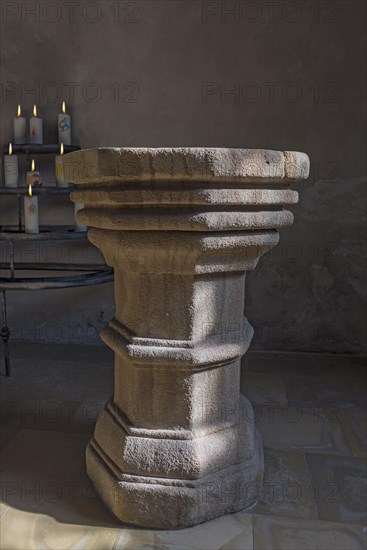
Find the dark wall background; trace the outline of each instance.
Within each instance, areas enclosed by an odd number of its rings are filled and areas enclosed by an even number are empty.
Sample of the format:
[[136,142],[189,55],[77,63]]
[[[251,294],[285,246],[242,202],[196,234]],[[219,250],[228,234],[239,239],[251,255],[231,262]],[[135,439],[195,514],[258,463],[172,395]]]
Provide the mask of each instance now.
[[[252,347],[262,349],[365,352],[365,260],[364,233],[366,122],[366,59],[365,36],[366,5],[365,1],[208,1],[160,0],[76,2],[44,1],[2,1],[1,116],[1,144],[12,141],[12,119],[19,101],[29,116],[35,101],[44,120],[45,141],[57,142],[56,117],[64,98],[72,115],[74,141],[84,148],[102,146],[219,146],[307,151],[312,161],[310,180],[299,185],[300,203],[294,208],[295,226],[282,232],[279,246],[261,260],[257,270],[247,277],[247,316],[257,330]],[[8,293],[9,317],[17,338],[62,341],[97,341],[97,331],[113,313],[113,285],[77,290]],[[41,221],[73,223],[72,207],[67,199],[42,199]],[[27,255],[70,258],[71,251],[28,249]],[[1,201],[2,224],[14,220],[14,206],[10,199]],[[95,252],[82,245],[74,250],[80,261],[95,260]],[[41,166],[45,181],[54,185],[51,158]],[[2,255],[6,257],[8,250],[3,242]]]

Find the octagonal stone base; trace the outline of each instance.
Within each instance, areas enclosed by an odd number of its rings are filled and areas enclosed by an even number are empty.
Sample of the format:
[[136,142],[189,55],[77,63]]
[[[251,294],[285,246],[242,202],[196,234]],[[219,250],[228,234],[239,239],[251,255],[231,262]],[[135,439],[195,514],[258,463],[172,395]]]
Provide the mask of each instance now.
[[[132,525],[163,529],[177,529],[191,526],[229,513],[233,513],[252,506],[256,503],[261,490],[263,477],[263,453],[260,434],[254,428],[252,407],[245,397],[241,398],[241,414],[245,415],[238,425],[219,432],[189,440],[179,439],[158,439],[127,435],[121,421],[117,419],[115,406],[110,402],[99,419],[95,435],[89,443],[86,454],[88,474],[104,502],[121,521]],[[150,464],[160,476],[149,473],[149,477],[128,472],[147,471],[147,462],[151,461],[152,456],[155,462]],[[192,470],[192,462],[196,462],[194,474]],[[120,462],[124,469],[118,467],[116,461]],[[187,478],[190,469],[192,478]],[[182,466],[187,465],[187,472]]]

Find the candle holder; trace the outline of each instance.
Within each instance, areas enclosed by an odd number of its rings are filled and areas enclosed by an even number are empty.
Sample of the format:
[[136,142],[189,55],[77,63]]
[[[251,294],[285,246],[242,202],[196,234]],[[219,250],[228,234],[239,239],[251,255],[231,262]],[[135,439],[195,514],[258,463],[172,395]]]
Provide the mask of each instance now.
[[[31,290],[64,289],[74,287],[81,287],[111,282],[113,278],[113,270],[102,264],[92,264],[88,262],[80,264],[53,262],[41,263],[15,262],[16,245],[21,243],[61,241],[65,244],[72,241],[83,241],[87,238],[84,228],[79,225],[75,226],[39,226],[22,219],[22,212],[26,216],[36,214],[38,196],[70,195],[72,187],[39,186],[40,174],[36,171],[27,173],[28,179],[27,186],[12,187],[0,185],[0,191],[1,201],[5,195],[14,198],[17,204],[17,225],[1,225],[0,230],[0,241],[6,242],[10,253],[7,257],[8,261],[1,264],[0,268],[11,271],[9,275],[0,277],[0,298],[2,313],[2,323],[0,334],[3,343],[1,347],[4,359],[5,375],[10,376],[11,367],[10,352],[8,343],[11,331],[7,324],[7,309],[6,292],[12,290]],[[55,155],[60,149],[60,144],[19,144],[12,147],[12,152],[22,156],[26,156],[26,165],[31,168],[31,156],[46,155]],[[3,178],[6,182],[6,157],[9,150],[8,146],[3,146],[0,150],[1,157],[5,157]],[[56,273],[62,271],[71,273],[66,275],[44,276],[44,271]],[[78,150],[79,146],[71,145],[64,146],[65,153]],[[29,184],[32,185],[32,197],[29,197]],[[22,275],[22,271],[27,272],[32,272],[32,275]],[[41,276],[33,275],[37,271],[41,272]],[[25,212],[30,207],[30,212]],[[81,276],[78,272],[84,272]]]
[[79,212],[79,221],[89,226],[88,239],[103,251],[107,263],[115,269],[115,317],[102,332],[101,337],[115,352],[115,391],[98,419],[94,434],[87,448],[87,471],[103,500],[121,521],[139,526],[166,529],[182,528],[252,506],[260,494],[263,475],[263,456],[260,436],[255,428],[253,410],[248,400],[240,394],[240,359],[250,345],[253,329],[243,314],[245,294],[245,272],[255,268],[260,257],[278,243],[277,229],[292,225],[293,215],[282,206],[296,203],[299,195],[289,189],[290,183],[308,178],[310,159],[303,153],[260,150],[183,148],[173,149],[112,149],[106,148],[75,152],[63,158],[64,170],[70,180],[80,187],[71,194],[72,201],[85,203],[84,211]]
[[[26,156],[26,161],[27,171],[31,171],[31,158],[41,155],[57,155],[60,151],[60,144],[29,144],[12,145],[12,156],[18,156],[16,157]],[[6,194],[18,194],[18,200],[17,210],[18,218],[18,228],[20,232],[22,229],[22,204],[21,195],[28,194],[28,186],[26,189],[20,185],[19,181],[13,186],[17,189],[12,189],[7,183],[6,167],[7,161],[8,146],[4,146],[0,149],[1,157],[5,159],[3,163],[4,167],[3,176],[7,189]],[[55,188],[51,187],[43,188],[46,193],[54,193],[59,194],[65,192],[69,193],[71,188],[67,187],[63,188],[61,187]],[[66,145],[64,148],[64,153],[68,153],[73,151],[77,151],[81,147],[74,145]],[[33,190],[37,196],[39,193],[39,188],[38,186]],[[0,193],[6,190],[2,190],[2,186],[0,186]]]

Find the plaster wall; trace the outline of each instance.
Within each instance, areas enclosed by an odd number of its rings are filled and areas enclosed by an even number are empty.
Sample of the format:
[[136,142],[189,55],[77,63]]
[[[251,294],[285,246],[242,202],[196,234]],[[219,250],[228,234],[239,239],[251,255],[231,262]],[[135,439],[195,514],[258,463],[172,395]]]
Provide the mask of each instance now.
[[[328,2],[204,1],[197,0],[81,1],[72,2],[42,0],[1,2],[1,144],[7,144],[12,138],[12,119],[19,101],[29,116],[35,101],[44,120],[45,142],[57,143],[56,120],[62,98],[66,100],[72,117],[74,141],[83,148],[102,146],[215,146],[307,151],[312,161],[309,181],[299,184],[300,197],[293,226],[282,233],[279,245],[261,260],[257,270],[247,275],[246,314],[256,330],[252,349],[315,351],[358,353],[365,351],[365,297],[366,248],[363,243],[364,233],[366,122],[365,112],[366,74],[365,26],[366,4],[356,0]],[[8,293],[9,324],[14,328],[14,339],[98,343],[98,331],[113,312],[112,284],[87,289]],[[74,246],[74,252],[58,247],[28,249],[27,261],[74,257],[82,261],[95,261],[98,253],[87,245]],[[73,208],[66,198],[41,200],[41,220],[45,223],[73,223]],[[1,198],[1,223],[15,222],[14,201]],[[37,159],[48,185],[54,184],[52,159]],[[9,253],[5,242],[1,245],[2,259]]]

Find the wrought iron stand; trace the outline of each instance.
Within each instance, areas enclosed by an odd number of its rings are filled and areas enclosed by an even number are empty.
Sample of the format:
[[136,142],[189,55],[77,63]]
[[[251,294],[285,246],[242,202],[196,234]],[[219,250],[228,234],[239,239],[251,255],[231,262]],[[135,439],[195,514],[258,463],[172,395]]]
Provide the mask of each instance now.
[[[15,188],[0,186],[0,195],[9,195],[17,197],[18,222],[17,226],[0,226],[0,241],[9,243],[9,259],[5,262],[0,262],[0,270],[10,270],[9,277],[0,277],[0,285],[2,324],[0,334],[4,347],[5,376],[10,376],[10,356],[8,343],[11,333],[7,323],[6,290],[38,290],[70,288],[101,284],[113,281],[113,269],[102,263],[98,264],[52,263],[15,263],[15,243],[27,241],[87,241],[86,231],[76,231],[74,227],[62,226],[41,226],[39,234],[26,234],[23,225],[22,196],[29,194],[26,186]],[[59,145],[15,145],[12,151],[16,154],[23,154],[27,156],[27,165],[30,166],[30,156],[40,154],[58,154]],[[72,186],[63,188],[53,186],[45,187],[33,187],[33,195],[68,194],[73,190]],[[16,271],[25,271],[74,272],[69,275],[42,277],[16,277]],[[65,146],[66,153],[80,148],[72,146]],[[2,147],[2,152],[6,153],[6,148]]]

